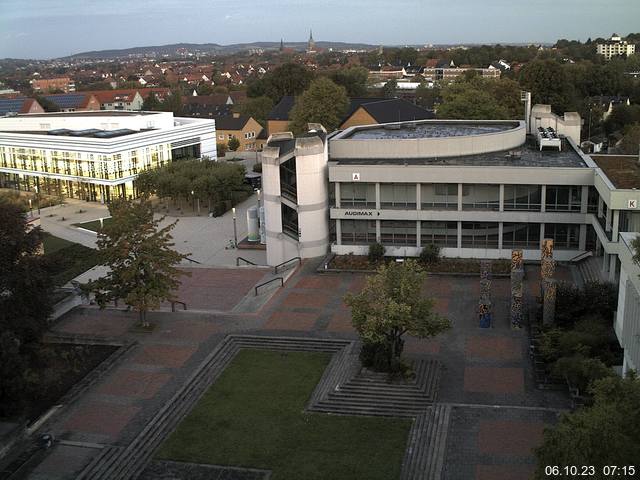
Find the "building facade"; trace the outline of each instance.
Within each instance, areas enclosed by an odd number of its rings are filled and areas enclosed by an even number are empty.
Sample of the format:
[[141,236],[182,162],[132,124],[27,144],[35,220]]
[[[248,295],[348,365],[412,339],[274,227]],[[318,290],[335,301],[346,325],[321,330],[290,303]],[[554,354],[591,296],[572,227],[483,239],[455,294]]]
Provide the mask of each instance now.
[[603,43],[598,43],[596,47],[596,51],[598,55],[602,55],[605,59],[609,60],[613,57],[624,55],[629,56],[635,54],[635,44],[628,43],[627,41],[622,40],[620,36],[614,33],[611,38]]
[[13,188],[93,201],[107,202],[116,197],[137,197],[135,179],[140,172],[158,167],[169,162],[187,158],[203,158],[216,159],[215,121],[176,117],[167,112],[96,111],[92,112],[55,113],[22,115],[0,118],[0,185],[5,188]]
[[47,93],[57,91],[61,91],[65,93],[75,92],[76,90],[74,80],[68,77],[56,77],[58,78],[40,79],[35,79],[30,81],[33,90],[37,93]]
[[633,259],[632,242],[640,233],[640,163],[637,156],[585,155],[575,144],[579,140],[581,119],[576,113],[568,112],[561,117],[552,113],[549,106],[537,105],[527,109],[527,121],[452,121],[428,120],[352,127],[327,135],[319,125],[311,125],[309,133],[296,139],[289,132],[271,135],[262,154],[264,200],[268,263],[273,266],[294,257],[309,258],[332,253],[366,255],[372,243],[383,243],[387,257],[417,256],[425,245],[438,245],[445,257],[509,259],[513,249],[523,250],[525,260],[539,261],[542,239],[554,239],[554,259],[569,262],[590,255],[597,257],[600,278],[619,285],[619,300],[614,327],[624,354],[623,372],[640,367],[640,266]]

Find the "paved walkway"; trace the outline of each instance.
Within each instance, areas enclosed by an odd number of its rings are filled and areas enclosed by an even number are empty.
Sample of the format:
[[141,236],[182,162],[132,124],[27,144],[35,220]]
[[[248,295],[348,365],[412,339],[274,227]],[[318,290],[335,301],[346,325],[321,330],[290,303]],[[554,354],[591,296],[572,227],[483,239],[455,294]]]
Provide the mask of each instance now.
[[[58,444],[30,475],[32,479],[71,479],[100,452],[98,446],[109,445],[126,447],[156,413],[186,381],[212,350],[230,333],[250,333],[353,340],[358,337],[350,324],[349,308],[341,301],[345,293],[358,291],[364,284],[364,276],[355,274],[316,274],[313,262],[307,262],[257,314],[160,312],[149,315],[156,327],[151,334],[132,333],[135,315],[119,311],[102,311],[95,309],[76,309],[56,324],[53,330],[65,334],[91,335],[139,342],[121,361],[48,427],[64,444]],[[568,401],[562,394],[536,390],[528,357],[525,331],[511,331],[507,320],[509,285],[507,279],[493,280],[495,319],[492,329],[478,329],[475,313],[479,291],[479,278],[434,276],[425,281],[424,291],[435,298],[435,309],[450,318],[454,325],[451,331],[433,340],[407,339],[406,352],[415,359],[438,360],[443,367],[437,403],[449,409],[442,479],[450,480],[487,479],[527,479],[535,465],[531,448],[539,444],[544,426],[554,422],[559,411],[568,407]],[[233,292],[242,281],[248,286],[258,275],[241,279],[236,269],[220,269],[210,276],[210,290],[217,294],[208,296],[206,289],[195,294],[209,309],[229,312],[242,295]],[[537,271],[528,268],[526,284],[529,299],[536,295]]]
[[[231,210],[220,217],[214,218],[203,216],[166,217],[161,226],[179,220],[172,233],[176,248],[181,253],[190,254],[190,258],[204,265],[213,266],[235,266],[237,256],[241,256],[257,264],[266,265],[266,254],[264,250],[244,250],[228,249],[229,244],[234,238],[233,215]],[[106,205],[81,201],[69,198],[65,204],[42,209],[41,218],[42,229],[56,236],[93,248],[96,246],[96,234],[73,225],[108,217],[109,213]],[[252,206],[257,205],[257,196],[254,195],[236,207],[236,223],[238,242],[247,236],[246,210]]]

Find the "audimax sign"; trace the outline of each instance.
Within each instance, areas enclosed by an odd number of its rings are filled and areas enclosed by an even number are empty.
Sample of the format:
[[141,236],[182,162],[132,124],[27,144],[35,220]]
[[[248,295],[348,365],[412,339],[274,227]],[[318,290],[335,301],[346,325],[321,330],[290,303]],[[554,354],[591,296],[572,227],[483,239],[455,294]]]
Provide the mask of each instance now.
[[355,210],[353,211],[345,211],[344,214],[346,216],[372,217],[380,215],[380,212],[369,211]]

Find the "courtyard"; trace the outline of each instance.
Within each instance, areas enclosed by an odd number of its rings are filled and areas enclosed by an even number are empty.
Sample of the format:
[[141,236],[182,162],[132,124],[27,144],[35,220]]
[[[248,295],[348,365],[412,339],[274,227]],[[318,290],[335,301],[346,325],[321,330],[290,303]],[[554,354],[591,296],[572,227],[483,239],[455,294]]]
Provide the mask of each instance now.
[[[337,415],[307,411],[305,405],[319,380],[327,375],[330,353],[270,353],[268,346],[250,347],[224,354],[228,339],[238,334],[256,336],[256,342],[304,341],[309,342],[352,342],[357,340],[343,296],[364,287],[364,274],[317,274],[317,262],[304,262],[279,289],[253,313],[235,313],[234,307],[253,295],[251,286],[263,279],[265,271],[257,268],[193,268],[198,272],[188,282],[210,279],[189,301],[200,308],[181,312],[159,311],[149,315],[156,327],[149,334],[135,331],[136,316],[121,309],[76,308],[52,327],[52,335],[99,338],[130,345],[119,361],[43,427],[59,440],[46,456],[30,466],[28,479],[110,478],[108,458],[132,462],[151,479],[159,467],[179,478],[201,478],[187,473],[202,469],[198,475],[228,474],[230,478],[263,478],[266,471],[274,478],[308,478],[305,469],[309,466],[333,478],[528,479],[536,465],[532,449],[541,442],[544,425],[550,425],[571,405],[563,393],[536,389],[528,353],[526,330],[511,330],[508,317],[509,278],[493,278],[494,321],[491,329],[479,329],[475,314],[480,288],[477,277],[438,275],[428,276],[423,291],[435,300],[435,310],[451,319],[453,329],[431,340],[407,339],[405,353],[411,360],[435,362],[441,366],[433,407],[428,407],[424,439],[416,434],[408,418]],[[409,445],[427,450],[424,476],[409,477],[403,467],[412,464]],[[527,265],[525,286],[529,302],[537,295],[539,269]],[[571,281],[571,271],[559,266],[557,276]],[[195,380],[212,368],[218,369],[201,385]],[[325,455],[341,467],[334,472],[322,459]],[[147,445],[147,437],[162,439]],[[379,477],[369,475],[370,470],[381,472]],[[269,424],[269,417],[283,420]],[[436,419],[439,428],[429,429]],[[188,386],[199,384],[197,392]]]

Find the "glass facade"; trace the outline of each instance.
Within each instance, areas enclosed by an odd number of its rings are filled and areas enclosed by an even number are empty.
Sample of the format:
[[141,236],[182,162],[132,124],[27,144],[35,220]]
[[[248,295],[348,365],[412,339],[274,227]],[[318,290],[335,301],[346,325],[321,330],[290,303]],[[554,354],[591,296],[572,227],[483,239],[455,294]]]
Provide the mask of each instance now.
[[398,184],[380,184],[380,200],[381,208],[385,209],[416,209],[416,184],[396,183]]
[[415,221],[393,220],[383,220],[380,222],[381,226],[381,243],[385,245],[402,246],[417,246],[417,227]]
[[561,211],[580,212],[581,208],[581,196],[582,186],[546,186],[546,200],[545,207],[546,211]]
[[500,197],[500,189],[499,185],[487,184],[463,184],[462,209],[465,210],[481,210],[498,211],[499,209]]
[[498,249],[499,231],[498,223],[490,222],[462,222],[462,248],[485,248]]
[[376,188],[374,183],[340,183],[340,203],[342,208],[370,208],[372,209],[376,207]]
[[541,186],[537,185],[504,185],[504,210],[507,211],[511,210],[512,211],[518,210],[523,211],[541,211]]
[[[0,183],[4,187],[26,190],[35,190],[36,186],[45,194],[96,201],[108,201],[112,198],[136,196],[135,183],[131,178],[145,170],[156,168],[172,160],[170,147],[167,143],[142,148],[127,150],[113,154],[103,154],[61,150],[39,149],[0,146],[0,168],[17,170],[13,172],[0,172]],[[114,185],[98,185],[97,181],[109,181]]]
[[341,220],[342,244],[351,245],[368,245],[376,242],[376,222],[368,220]]
[[540,246],[540,224],[536,223],[503,223],[502,246],[505,249],[538,249]]
[[448,247],[457,248],[457,222],[455,221],[446,222],[426,221],[421,221],[421,245],[425,246],[430,244],[434,244],[443,247]]
[[554,240],[554,249],[578,249],[579,245],[579,232],[580,226],[572,224],[554,224],[546,223],[545,225],[544,234],[545,238],[550,238]]
[[426,210],[431,209],[436,209],[457,210],[458,206],[458,183],[450,183],[448,184],[421,184],[421,208]]

